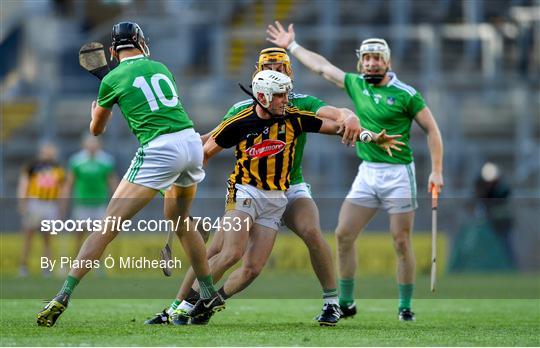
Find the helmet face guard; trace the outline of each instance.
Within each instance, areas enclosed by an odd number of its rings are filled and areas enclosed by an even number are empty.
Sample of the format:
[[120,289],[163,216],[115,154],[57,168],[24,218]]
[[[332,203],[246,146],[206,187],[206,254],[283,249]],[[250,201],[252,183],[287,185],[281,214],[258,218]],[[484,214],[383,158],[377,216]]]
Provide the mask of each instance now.
[[285,49],[277,47],[273,47],[262,50],[260,53],[257,66],[257,71],[259,72],[264,70],[264,66],[268,64],[282,64],[285,69],[284,73],[292,79],[293,75],[290,59]]
[[142,51],[145,56],[149,56],[150,52],[145,40],[144,34],[142,30],[138,24],[133,22],[121,22],[113,26],[111,36],[112,42],[111,44],[113,51],[118,52],[122,49],[131,48],[136,48]]
[[[263,108],[268,108],[270,105],[274,94],[289,93],[292,89],[292,80],[286,75],[277,71],[265,70],[257,73],[253,79],[252,84],[253,97],[256,98]],[[256,97],[261,93],[265,96],[265,103],[260,102]]]

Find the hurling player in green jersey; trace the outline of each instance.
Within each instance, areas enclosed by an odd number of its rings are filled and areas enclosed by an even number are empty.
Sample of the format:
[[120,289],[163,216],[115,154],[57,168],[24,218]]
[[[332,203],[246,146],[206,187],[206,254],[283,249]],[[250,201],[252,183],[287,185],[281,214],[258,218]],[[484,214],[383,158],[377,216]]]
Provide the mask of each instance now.
[[[194,131],[192,122],[180,103],[174,78],[164,64],[148,59],[149,51],[142,29],[134,22],[122,22],[113,26],[111,56],[119,61],[119,65],[105,76],[100,85],[98,102],[93,101],[90,131],[95,137],[103,133],[112,114],[113,105],[118,104],[129,127],[140,142],[140,147],[107,207],[106,216],[100,228],[91,233],[82,246],[64,285],[56,297],[38,314],[37,323],[41,326],[52,326],[66,308],[70,297],[76,285],[93,267],[97,267],[104,250],[120,231],[117,224],[106,222],[129,220],[153,199],[160,190],[168,189],[164,205],[167,218],[180,221],[189,216],[189,210],[196,193],[197,184],[204,179],[203,160],[204,155],[200,135]],[[224,308],[224,302],[214,288],[208,264],[204,242],[199,233],[183,224],[178,224],[177,234],[201,285],[201,299],[195,308],[200,315]]]
[[420,93],[410,86],[398,80],[396,74],[390,71],[390,50],[385,40],[379,39],[366,39],[357,51],[358,60],[357,67],[358,73],[345,73],[320,55],[306,49],[295,42],[295,33],[292,24],[286,29],[278,22],[268,27],[267,32],[269,41],[283,48],[287,48],[302,64],[345,90],[355,105],[357,114],[360,118],[362,126],[375,132],[385,129],[391,134],[402,134],[401,140],[407,145],[393,157],[371,143],[357,143],[357,154],[363,161],[340,212],[336,234],[338,245],[340,304],[344,317],[356,315],[356,307],[354,301],[354,279],[356,268],[356,258],[355,241],[359,234],[375,214],[379,208],[386,210],[390,217],[390,229],[397,257],[397,277],[399,297],[398,316],[400,320],[414,320],[414,314],[411,309],[411,302],[415,277],[415,259],[411,243],[411,237],[415,210],[417,206],[415,173],[412,152],[409,145],[410,129],[413,120],[417,122],[427,135],[432,167],[428,182],[428,191],[435,190],[439,192],[443,184],[442,166],[443,158],[443,143],[438,126],[430,110],[426,105]]

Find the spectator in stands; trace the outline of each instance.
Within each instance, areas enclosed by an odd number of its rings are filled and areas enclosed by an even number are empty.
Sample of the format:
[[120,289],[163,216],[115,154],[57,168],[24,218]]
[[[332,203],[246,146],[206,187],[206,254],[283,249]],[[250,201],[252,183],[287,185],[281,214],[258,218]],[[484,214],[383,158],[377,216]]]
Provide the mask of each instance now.
[[[40,231],[41,221],[47,219],[53,220],[59,218],[59,200],[63,187],[65,176],[64,170],[58,163],[58,152],[56,146],[51,143],[43,143],[40,148],[37,158],[24,167],[20,174],[18,189],[18,207],[22,218],[23,232],[23,236],[24,240],[19,272],[21,276],[28,276],[28,261],[31,247],[32,237],[35,231]],[[43,234],[44,243],[43,256],[51,258],[50,235],[44,232]],[[48,275],[47,271],[44,269],[44,275]]]

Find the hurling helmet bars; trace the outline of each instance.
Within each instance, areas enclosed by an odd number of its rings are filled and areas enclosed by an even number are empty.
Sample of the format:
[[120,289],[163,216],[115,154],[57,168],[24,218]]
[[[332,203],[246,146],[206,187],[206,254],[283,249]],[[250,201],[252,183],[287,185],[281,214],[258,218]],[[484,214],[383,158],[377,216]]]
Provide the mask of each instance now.
[[262,93],[265,97],[265,103],[260,103],[264,108],[268,108],[273,98],[273,94],[288,93],[292,90],[292,82],[290,78],[284,74],[276,71],[265,70],[257,73],[254,77],[252,81],[252,87],[253,95],[256,99],[259,93]]
[[292,80],[293,74],[290,59],[285,49],[278,47],[272,47],[264,49],[260,52],[257,67],[257,71],[262,71],[265,64],[277,64],[281,63],[285,68],[287,74]]
[[129,48],[136,48],[142,51],[145,56],[149,56],[150,52],[145,39],[144,34],[142,30],[138,24],[133,22],[121,22],[113,26],[111,35],[112,39],[112,44],[113,50],[117,52],[122,49]]
[[371,53],[379,53],[387,64],[390,60],[390,49],[387,43],[384,39],[376,38],[371,38],[363,41],[359,49],[356,50],[357,57],[361,60],[364,54]]

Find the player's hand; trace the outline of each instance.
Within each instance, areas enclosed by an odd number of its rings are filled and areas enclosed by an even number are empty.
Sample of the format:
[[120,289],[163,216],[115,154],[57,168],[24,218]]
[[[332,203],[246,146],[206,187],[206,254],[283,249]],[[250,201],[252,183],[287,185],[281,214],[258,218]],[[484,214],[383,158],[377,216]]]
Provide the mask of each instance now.
[[266,32],[268,36],[266,40],[282,48],[287,48],[295,39],[295,34],[293,24],[289,24],[287,32],[284,28],[279,21],[275,21],[273,26],[271,23],[267,28]]
[[398,146],[405,146],[405,143],[397,140],[397,139],[402,137],[402,135],[390,135],[386,134],[386,130],[384,128],[380,133],[376,134],[374,141],[380,147],[387,152],[390,157],[394,157],[393,156],[392,150],[401,151],[401,148]]
[[342,134],[342,143],[353,147],[358,140],[363,127],[360,126],[359,118],[354,115],[348,115],[343,121],[340,125],[339,129],[337,134]]
[[428,193],[433,191],[431,190],[436,190],[437,192],[441,192],[441,190],[444,185],[443,176],[441,172],[435,172],[435,171],[430,174],[428,181],[428,185],[427,190],[428,188]]

